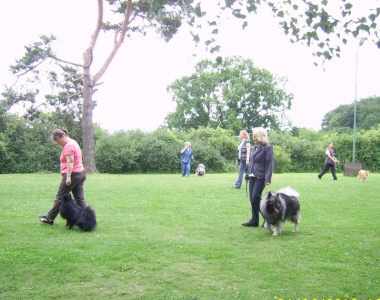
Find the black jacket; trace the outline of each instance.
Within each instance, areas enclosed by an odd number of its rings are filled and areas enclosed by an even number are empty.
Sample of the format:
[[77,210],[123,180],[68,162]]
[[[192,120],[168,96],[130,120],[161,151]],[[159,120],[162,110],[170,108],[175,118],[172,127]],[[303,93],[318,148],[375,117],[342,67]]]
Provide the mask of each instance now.
[[265,179],[266,182],[271,182],[272,172],[273,172],[274,158],[273,149],[270,144],[264,144],[259,147],[255,146],[251,152],[249,169],[248,170],[248,175],[252,174],[258,179]]

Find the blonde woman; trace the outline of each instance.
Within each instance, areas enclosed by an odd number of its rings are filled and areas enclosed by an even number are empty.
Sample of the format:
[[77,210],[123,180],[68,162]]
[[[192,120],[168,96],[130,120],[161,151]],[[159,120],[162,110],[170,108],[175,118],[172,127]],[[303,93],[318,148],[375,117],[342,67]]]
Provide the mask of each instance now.
[[191,147],[191,143],[189,142],[185,142],[184,146],[181,150],[181,161],[182,175],[183,177],[188,176],[190,176],[191,163],[194,158],[193,155],[193,151]]
[[265,187],[271,183],[274,159],[273,149],[271,145],[269,144],[267,132],[264,128],[253,128],[252,135],[255,145],[254,149],[251,151],[250,162],[248,169],[249,185],[249,191],[252,214],[251,220],[242,224],[243,226],[254,227],[258,227],[259,223],[259,212],[262,193]]
[[236,162],[237,165],[239,165],[238,177],[233,188],[238,189],[240,189],[243,181],[243,174],[247,172],[249,164],[250,150],[250,140],[248,132],[245,130],[241,130],[239,136],[241,141],[238,147],[238,158]]

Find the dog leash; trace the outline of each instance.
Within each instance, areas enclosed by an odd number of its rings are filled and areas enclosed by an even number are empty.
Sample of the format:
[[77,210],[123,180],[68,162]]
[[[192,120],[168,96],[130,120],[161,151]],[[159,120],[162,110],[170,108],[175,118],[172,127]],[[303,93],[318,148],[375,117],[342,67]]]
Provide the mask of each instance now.
[[250,180],[245,180],[246,184],[246,195],[249,200],[248,189],[248,181]]

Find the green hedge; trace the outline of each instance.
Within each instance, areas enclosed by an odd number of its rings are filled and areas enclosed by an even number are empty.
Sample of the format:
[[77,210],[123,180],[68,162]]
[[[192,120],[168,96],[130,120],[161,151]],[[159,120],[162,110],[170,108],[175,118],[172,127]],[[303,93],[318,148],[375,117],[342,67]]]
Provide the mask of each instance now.
[[[237,157],[237,150],[240,140],[233,132],[223,129],[202,128],[186,132],[176,131],[171,131],[161,128],[149,133],[138,130],[128,131],[120,131],[112,134],[96,126],[95,134],[96,144],[96,160],[98,171],[104,173],[154,173],[180,173],[180,150],[183,146],[185,141],[190,141],[194,152],[193,172],[199,163],[205,164],[207,172],[237,172],[236,167],[234,163]],[[59,157],[61,148],[51,141],[51,131],[57,126],[43,122],[26,123],[23,119],[12,116],[3,117],[0,127],[0,173],[28,173],[50,171],[59,172]],[[353,148],[353,134],[331,131],[314,131],[306,129],[295,128],[290,131],[269,131],[270,143],[274,146],[275,160],[275,172],[279,173],[288,172],[320,172],[324,165],[325,157],[325,150],[329,142],[333,141],[336,155],[341,162],[338,166],[338,171],[342,171],[345,162],[352,162]],[[375,172],[380,172],[380,127],[357,133],[356,156],[356,162],[363,164],[365,169]],[[79,127],[71,131],[75,133],[73,137],[81,144]]]

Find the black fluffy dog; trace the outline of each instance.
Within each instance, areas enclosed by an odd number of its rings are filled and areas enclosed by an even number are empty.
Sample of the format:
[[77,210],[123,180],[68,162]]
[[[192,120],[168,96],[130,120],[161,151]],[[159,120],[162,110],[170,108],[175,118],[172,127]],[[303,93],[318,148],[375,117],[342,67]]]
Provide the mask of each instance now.
[[68,226],[70,230],[75,224],[84,231],[90,231],[96,228],[96,215],[94,210],[89,206],[83,209],[79,207],[73,199],[70,193],[68,195],[61,198],[62,204],[60,210],[60,214],[67,222],[66,226]]

